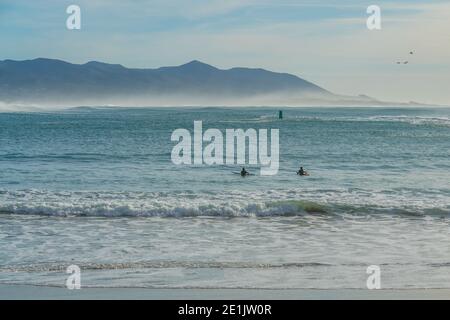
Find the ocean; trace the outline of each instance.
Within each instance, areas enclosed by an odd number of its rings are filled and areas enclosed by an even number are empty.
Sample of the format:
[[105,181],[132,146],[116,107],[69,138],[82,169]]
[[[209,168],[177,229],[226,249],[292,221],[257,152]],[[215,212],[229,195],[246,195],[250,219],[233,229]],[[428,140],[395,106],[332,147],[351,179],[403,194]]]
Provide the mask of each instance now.
[[[450,288],[450,108],[398,107],[369,108],[283,108],[284,120],[278,120],[278,108],[134,108],[84,107],[60,111],[0,113],[0,283],[65,286],[68,266],[79,265],[83,287],[182,288],[266,288],[271,289],[304,288],[328,289],[339,288],[366,288],[367,268],[374,265],[380,268],[381,288]],[[261,177],[258,166],[245,166],[254,176],[243,178],[232,173],[241,169],[239,165],[174,165],[171,160],[173,131],[181,127],[191,131],[196,120],[202,121],[204,129],[280,129],[280,162],[278,175]],[[309,178],[295,175],[300,165],[310,172]]]

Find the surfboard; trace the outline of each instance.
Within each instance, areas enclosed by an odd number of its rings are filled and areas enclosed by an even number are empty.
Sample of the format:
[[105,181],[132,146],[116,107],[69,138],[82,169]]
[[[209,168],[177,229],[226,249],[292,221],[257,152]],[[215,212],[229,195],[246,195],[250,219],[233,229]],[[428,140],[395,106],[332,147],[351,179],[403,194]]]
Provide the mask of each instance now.
[[[241,172],[232,172],[232,173],[237,175],[241,175]],[[245,176],[254,176],[254,174],[249,173]]]

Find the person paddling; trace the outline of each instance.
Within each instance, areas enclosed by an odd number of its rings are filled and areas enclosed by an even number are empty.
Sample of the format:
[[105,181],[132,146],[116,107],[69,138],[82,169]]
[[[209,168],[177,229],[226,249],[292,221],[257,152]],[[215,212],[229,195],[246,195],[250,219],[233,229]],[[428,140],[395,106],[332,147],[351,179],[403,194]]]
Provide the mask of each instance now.
[[244,177],[249,175],[249,171],[248,173],[244,167],[243,167],[240,173],[241,176]]
[[305,171],[303,167],[300,167],[299,172],[298,170],[297,175],[303,176],[307,176],[309,175],[307,171]]

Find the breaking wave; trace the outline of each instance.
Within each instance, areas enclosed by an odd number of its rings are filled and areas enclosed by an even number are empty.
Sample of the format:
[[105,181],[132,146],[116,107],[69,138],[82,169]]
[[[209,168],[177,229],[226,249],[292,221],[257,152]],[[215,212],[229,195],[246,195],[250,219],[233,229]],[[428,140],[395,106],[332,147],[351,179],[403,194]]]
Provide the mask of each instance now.
[[447,197],[440,192],[430,192],[420,196],[412,191],[399,193],[394,197],[392,191],[386,191],[370,192],[362,190],[311,190],[298,191],[294,190],[279,192],[256,192],[244,194],[231,192],[215,194],[174,193],[152,192],[135,192],[114,193],[98,192],[55,192],[33,190],[15,191],[0,191],[0,214],[9,214],[51,216],[133,217],[257,217],[314,215],[321,216],[332,216],[346,214],[446,215],[450,215],[450,204]]

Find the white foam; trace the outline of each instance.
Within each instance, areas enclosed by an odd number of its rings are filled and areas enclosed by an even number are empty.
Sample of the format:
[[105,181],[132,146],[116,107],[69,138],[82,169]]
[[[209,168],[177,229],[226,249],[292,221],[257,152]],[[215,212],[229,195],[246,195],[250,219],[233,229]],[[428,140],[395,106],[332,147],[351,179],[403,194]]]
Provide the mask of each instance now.
[[0,191],[0,212],[14,214],[60,216],[93,216],[116,217],[177,217],[198,216],[241,217],[297,215],[314,214],[337,214],[348,213],[359,214],[380,212],[422,214],[439,213],[443,214],[450,213],[450,203],[448,195],[441,191],[421,193],[416,190],[387,190],[335,189],[331,190],[309,189],[294,189],[281,191],[273,190],[269,192],[234,192],[189,194],[180,192],[167,193],[151,192],[54,192],[42,190]]

